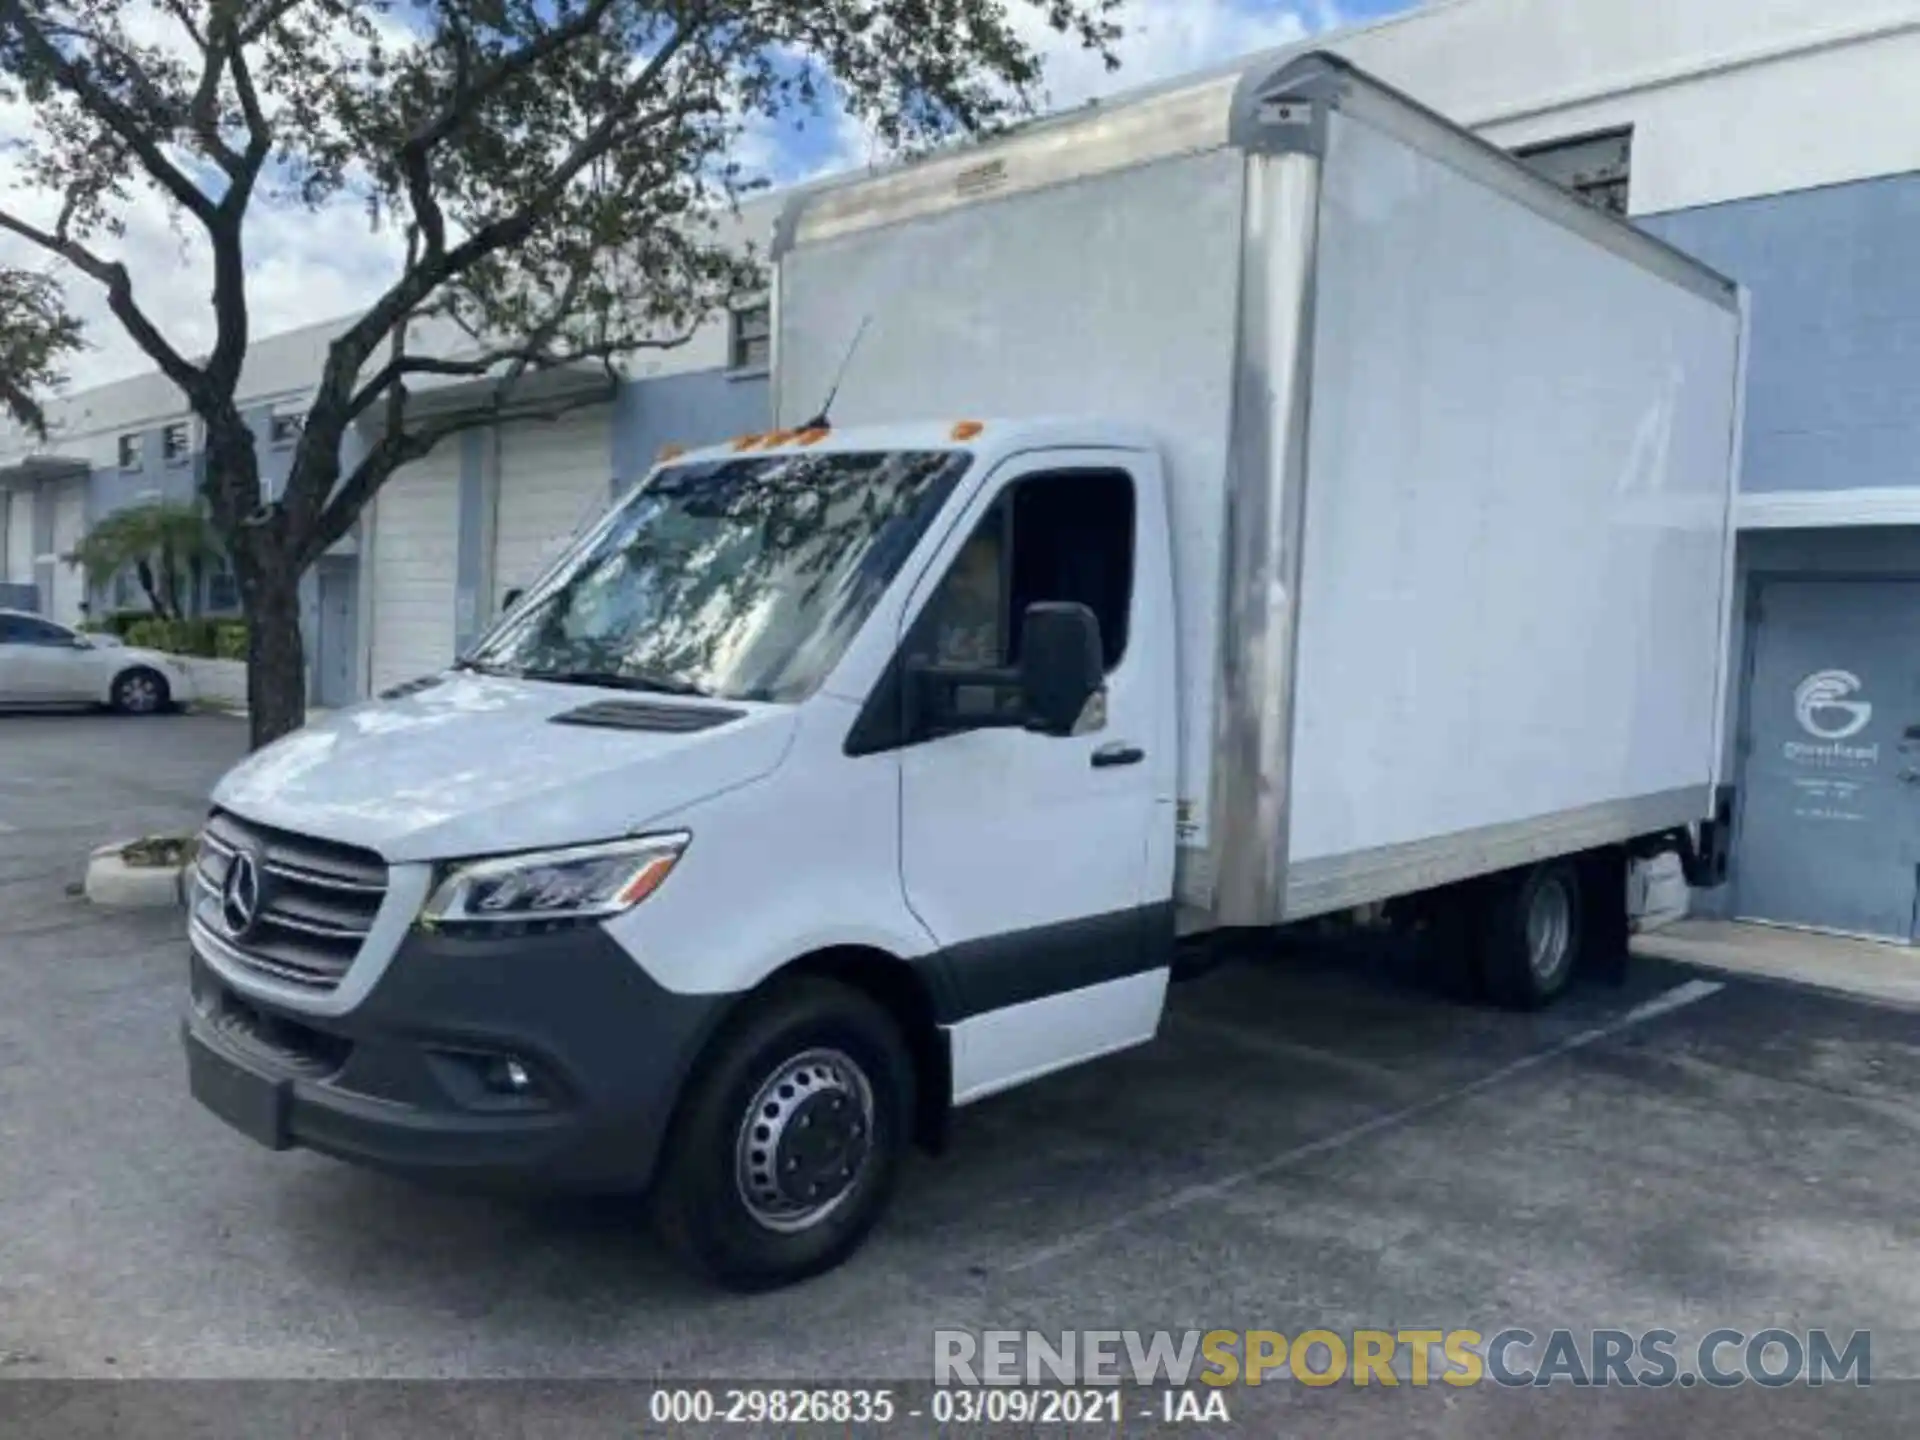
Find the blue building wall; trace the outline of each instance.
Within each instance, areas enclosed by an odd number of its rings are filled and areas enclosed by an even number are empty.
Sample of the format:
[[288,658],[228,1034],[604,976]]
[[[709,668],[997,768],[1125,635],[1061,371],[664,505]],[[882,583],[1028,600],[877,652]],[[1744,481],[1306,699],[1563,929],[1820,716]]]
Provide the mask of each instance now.
[[619,494],[648,473],[663,446],[678,445],[690,448],[716,442],[747,431],[765,431],[772,423],[770,383],[765,373],[740,374],[711,370],[628,383],[620,388],[614,403],[611,467],[614,494]]
[[1640,218],[1642,226],[1750,287],[1753,304],[1743,489],[1749,492],[1816,491],[1920,485],[1920,175],[1910,174]]
[[181,462],[169,463],[163,457],[163,426],[153,426],[138,432],[140,439],[139,464],[125,470],[116,465],[95,468],[89,477],[87,512],[90,523],[128,505],[158,501],[186,503],[194,500],[204,468],[204,455],[192,450]]

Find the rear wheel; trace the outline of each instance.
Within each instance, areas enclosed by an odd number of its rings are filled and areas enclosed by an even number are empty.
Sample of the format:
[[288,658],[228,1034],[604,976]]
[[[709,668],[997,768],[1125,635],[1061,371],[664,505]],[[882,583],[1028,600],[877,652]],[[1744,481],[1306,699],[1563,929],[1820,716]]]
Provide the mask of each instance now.
[[831,980],[810,978],[785,984],[752,1001],[713,1043],[689,1086],[669,1137],[652,1201],[656,1222],[665,1242],[685,1262],[731,1288],[763,1291],[831,1269],[855,1250],[880,1216],[891,1191],[913,1112],[913,1074],[910,1056],[890,1015],[864,993]]
[[123,713],[141,715],[155,714],[165,710],[170,702],[170,689],[164,676],[151,668],[138,667],[124,672],[115,679],[111,693],[111,701],[114,708]]
[[1486,895],[1481,942],[1482,977],[1488,997],[1496,1003],[1513,1009],[1538,1009],[1565,992],[1578,966],[1583,932],[1583,900],[1578,867],[1569,861],[1557,860],[1491,879]]

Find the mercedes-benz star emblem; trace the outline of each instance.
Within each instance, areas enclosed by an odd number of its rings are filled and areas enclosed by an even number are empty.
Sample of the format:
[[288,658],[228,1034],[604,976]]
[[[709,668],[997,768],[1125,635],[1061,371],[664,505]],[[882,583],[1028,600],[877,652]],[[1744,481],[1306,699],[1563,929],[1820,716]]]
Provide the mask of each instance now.
[[221,890],[220,899],[221,919],[231,938],[240,939],[251,929],[257,917],[260,904],[260,877],[256,862],[251,854],[242,851],[235,854],[229,866]]

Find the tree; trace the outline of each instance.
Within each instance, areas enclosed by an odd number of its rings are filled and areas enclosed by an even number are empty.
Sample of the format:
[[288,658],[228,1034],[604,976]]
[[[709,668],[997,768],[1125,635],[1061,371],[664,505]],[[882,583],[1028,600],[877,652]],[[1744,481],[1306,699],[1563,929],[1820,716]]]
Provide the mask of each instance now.
[[[0,194],[0,231],[59,259],[72,279],[101,287],[114,319],[182,393],[206,430],[205,501],[233,564],[250,627],[249,696],[256,745],[298,726],[304,713],[297,579],[349,529],[389,475],[462,429],[565,409],[522,382],[537,372],[681,343],[734,292],[759,283],[753,258],[727,243],[722,224],[738,194],[760,181],[728,157],[746,126],[844,112],[897,152],[987,130],[1029,109],[1042,68],[1008,4],[1112,59],[1117,0],[430,0],[403,8],[381,0],[0,0],[0,96],[32,104],[33,126],[16,156],[27,192]],[[263,505],[254,442],[236,400],[249,341],[248,214],[276,201],[321,210],[352,198],[405,243],[386,288],[331,344],[282,493]],[[174,266],[141,277],[107,246],[140,191],[156,191],[211,254],[211,350],[190,358],[163,332],[141,300]],[[491,402],[480,412],[432,415],[409,400],[430,377],[492,381]],[[423,330],[452,326],[464,339],[454,348],[419,344]],[[341,444],[356,424],[374,435],[349,468]]]
[[217,536],[203,513],[197,506],[166,502],[155,502],[122,508],[107,515],[88,531],[69,559],[80,566],[92,588],[104,588],[124,571],[132,568],[155,614],[166,619],[184,618],[188,607],[183,601],[183,580],[197,584],[197,577],[222,555]]
[[44,437],[47,428],[41,397],[65,381],[61,366],[62,359],[80,348],[80,324],[65,308],[57,285],[46,275],[0,265],[0,407],[31,433]]

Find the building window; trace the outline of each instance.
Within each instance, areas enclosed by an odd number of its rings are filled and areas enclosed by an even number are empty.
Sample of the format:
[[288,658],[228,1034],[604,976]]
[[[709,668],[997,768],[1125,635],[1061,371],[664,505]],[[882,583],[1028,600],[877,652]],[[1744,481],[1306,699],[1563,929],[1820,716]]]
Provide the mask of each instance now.
[[737,307],[730,312],[729,368],[738,371],[757,371],[769,369],[771,360],[771,306],[765,301]]
[[304,424],[304,414],[288,412],[272,414],[269,419],[270,443],[273,448],[286,448],[294,445],[302,432]]
[[145,607],[144,595],[137,593],[137,577],[131,569],[121,569],[114,578],[110,603],[115,610],[128,610]]
[[123,434],[118,438],[118,463],[121,470],[135,470],[141,467],[141,435],[136,432]]
[[162,430],[162,444],[163,458],[168,465],[182,465],[188,460],[190,449],[190,431],[186,421],[170,423]]
[[1535,171],[1605,212],[1624,217],[1628,212],[1632,132],[1630,128],[1516,149],[1515,156]]
[[206,609],[209,613],[220,614],[237,612],[240,608],[236,579],[229,565],[223,562],[208,573],[206,585]]

